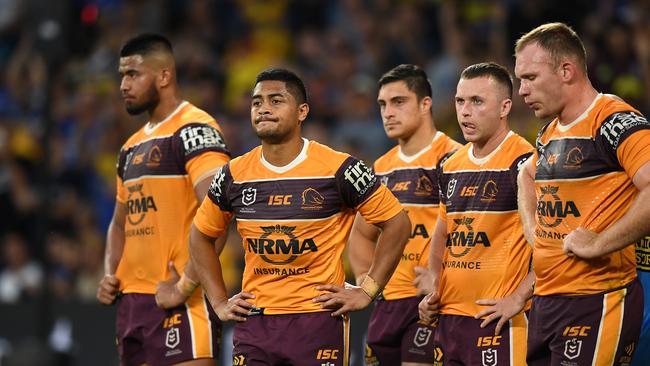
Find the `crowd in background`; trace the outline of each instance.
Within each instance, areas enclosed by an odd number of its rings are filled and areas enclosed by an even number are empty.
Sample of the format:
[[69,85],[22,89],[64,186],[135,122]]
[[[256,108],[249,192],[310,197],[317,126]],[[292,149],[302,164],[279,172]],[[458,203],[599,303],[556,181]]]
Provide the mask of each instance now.
[[[376,82],[382,73],[401,63],[416,63],[426,70],[433,85],[434,119],[438,128],[462,142],[456,122],[453,98],[460,71],[472,63],[495,60],[512,70],[514,41],[523,33],[547,21],[565,21],[577,31],[587,47],[589,75],[597,90],[618,95],[647,115],[650,111],[650,2],[639,0],[577,0],[567,8],[566,1],[394,0],[275,0],[56,0],[1,0],[0,11],[0,303],[15,303],[45,296],[65,301],[94,301],[98,281],[103,275],[104,236],[114,208],[116,155],[122,143],[147,121],[127,115],[120,97],[117,68],[119,48],[125,40],[141,32],[159,32],[169,37],[174,46],[182,96],[213,115],[219,121],[234,157],[258,145],[249,118],[250,94],[257,72],[274,65],[292,69],[306,81],[311,109],[303,128],[305,136],[372,162],[394,144],[385,137],[376,101]],[[225,250],[224,270],[229,289],[235,291],[239,285],[242,254],[238,236],[233,233]],[[511,127],[532,142],[541,124],[515,94]]]

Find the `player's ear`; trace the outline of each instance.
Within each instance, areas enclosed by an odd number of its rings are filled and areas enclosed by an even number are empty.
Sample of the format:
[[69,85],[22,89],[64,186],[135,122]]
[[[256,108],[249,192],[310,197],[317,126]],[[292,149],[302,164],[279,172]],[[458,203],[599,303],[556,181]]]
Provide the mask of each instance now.
[[302,122],[307,118],[309,111],[309,106],[307,103],[303,103],[298,106],[298,119],[301,123]]
[[167,68],[164,68],[160,70],[158,77],[158,83],[159,87],[163,88],[169,86],[172,82],[173,75],[172,70]]
[[509,98],[505,98],[501,101],[500,114],[500,118],[504,118],[508,116],[512,107],[512,100]]
[[560,68],[560,76],[564,82],[570,82],[575,76],[577,71],[576,66],[574,63],[568,60],[566,60],[561,63]]
[[431,113],[432,102],[432,98],[428,96],[426,96],[419,102],[421,113],[425,113],[427,114]]

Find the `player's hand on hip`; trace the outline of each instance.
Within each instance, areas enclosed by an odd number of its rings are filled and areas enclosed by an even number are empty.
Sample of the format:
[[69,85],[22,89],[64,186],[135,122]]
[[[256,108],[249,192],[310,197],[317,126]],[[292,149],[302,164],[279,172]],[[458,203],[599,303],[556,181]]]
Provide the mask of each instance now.
[[113,304],[117,296],[119,289],[119,280],[113,275],[105,275],[100,282],[98,287],[97,294],[97,298],[100,303],[107,305]]
[[434,292],[434,284],[435,278],[433,272],[426,267],[420,266],[416,266],[414,269],[416,276],[413,282],[417,289],[417,295],[420,296],[428,294]]
[[213,305],[213,308],[220,320],[225,321],[231,320],[240,321],[246,321],[246,317],[254,306],[245,299],[253,299],[256,297],[251,293],[243,291],[226,300],[226,299]]
[[164,309],[168,309],[176,307],[184,303],[189,297],[184,294],[178,289],[177,284],[180,278],[180,276],[175,268],[173,262],[169,262],[168,266],[169,270],[169,278],[166,280],[158,283],[155,296],[157,306]]
[[486,317],[480,325],[481,328],[484,328],[490,323],[497,319],[498,319],[495,329],[495,336],[500,333],[502,328],[508,320],[523,310],[527,300],[515,294],[510,295],[500,299],[481,299],[476,301],[476,304],[490,307],[481,311],[474,316],[475,319],[479,319],[485,316]]
[[420,319],[428,324],[430,324],[433,320],[434,316],[438,313],[440,297],[437,290],[434,290],[422,299],[418,306],[418,311]]
[[575,256],[586,259],[596,258],[602,255],[599,247],[596,242],[598,234],[590,230],[580,227],[570,232],[563,240],[563,251],[569,256]]
[[332,310],[332,316],[339,316],[351,311],[361,310],[368,306],[372,301],[369,295],[360,287],[347,284],[343,287],[331,284],[315,286],[317,291],[326,291],[328,292],[312,299],[315,302],[321,303],[321,308],[325,309]]

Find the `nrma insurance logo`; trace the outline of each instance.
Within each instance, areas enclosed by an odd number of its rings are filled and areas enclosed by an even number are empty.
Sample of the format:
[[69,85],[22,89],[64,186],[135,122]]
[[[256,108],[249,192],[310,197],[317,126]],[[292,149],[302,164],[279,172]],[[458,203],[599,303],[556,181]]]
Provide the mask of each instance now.
[[276,265],[286,265],[296,260],[301,254],[311,252],[317,252],[318,248],[313,238],[299,238],[293,232],[296,227],[294,226],[274,225],[276,226],[265,226],[261,227],[264,233],[258,238],[246,238],[248,251],[259,255],[265,262]]
[[474,231],[472,225],[474,218],[469,217],[453,218],[455,227],[448,235],[446,245],[451,256],[458,258],[464,256],[473,248],[478,245],[481,245],[485,247],[490,247],[490,241],[486,232],[480,231]]
[[581,214],[574,201],[567,200],[563,200],[558,196],[559,187],[555,186],[543,186],[540,188],[541,194],[537,203],[537,218],[541,226],[551,228],[558,226],[567,216],[571,215],[575,217],[580,217]]
[[143,184],[137,184],[128,187],[129,194],[127,198],[127,219],[131,225],[136,225],[142,222],[149,211],[157,211],[157,209],[153,196],[147,196],[142,192]]

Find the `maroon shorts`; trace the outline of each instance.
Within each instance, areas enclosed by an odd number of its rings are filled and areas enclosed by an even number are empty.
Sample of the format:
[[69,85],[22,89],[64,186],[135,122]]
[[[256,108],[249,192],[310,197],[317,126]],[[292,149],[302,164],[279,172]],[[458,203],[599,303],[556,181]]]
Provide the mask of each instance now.
[[218,358],[221,340],[221,323],[209,304],[198,290],[193,297],[188,300],[186,304],[170,310],[162,310],[156,306],[154,295],[129,293],[122,296],[117,303],[117,342],[120,364],[124,366],[140,365],[144,363],[151,365],[171,365],[185,361],[202,358]]
[[498,365],[519,366],[525,366],[527,322],[525,313],[520,313],[511,318],[498,335],[494,335],[497,321],[493,321],[484,328],[479,328],[483,320],[467,316],[439,315],[435,339],[435,364],[449,366],[454,365],[473,365],[494,366]]
[[365,360],[367,366],[382,365],[398,365],[402,362],[425,363],[432,363],[434,358],[434,350],[433,343],[435,328],[419,323],[418,305],[422,297],[412,297],[398,300],[381,300],[376,302],[369,322]]
[[341,366],[348,365],[349,351],[349,319],[345,317],[332,317],[330,312],[249,316],[245,322],[239,322],[235,325],[233,341],[234,345],[233,354],[233,365],[241,366],[280,365],[312,365]]
[[530,316],[527,361],[530,366],[545,365],[560,365],[564,366],[583,365],[625,365],[630,363],[638,341],[643,313],[643,291],[637,278],[624,287],[604,293],[578,296],[534,296]]

